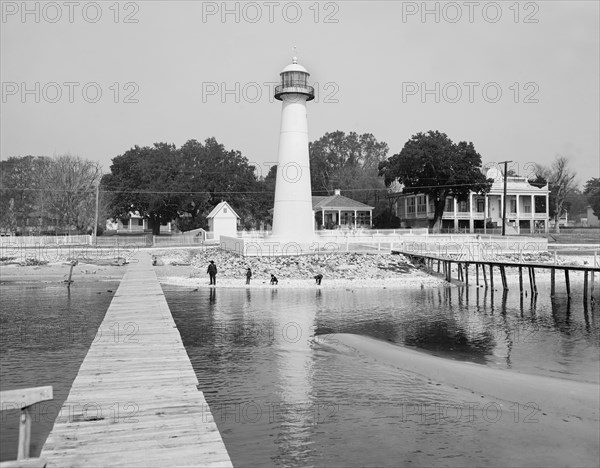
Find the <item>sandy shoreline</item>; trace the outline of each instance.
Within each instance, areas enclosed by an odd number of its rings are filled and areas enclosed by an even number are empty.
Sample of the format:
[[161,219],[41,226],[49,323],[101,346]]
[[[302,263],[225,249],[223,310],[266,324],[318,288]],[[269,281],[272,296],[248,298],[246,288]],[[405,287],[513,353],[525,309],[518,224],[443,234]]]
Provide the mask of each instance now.
[[[403,289],[434,288],[460,286],[457,280],[456,265],[453,269],[452,283],[447,283],[441,274],[427,272],[423,267],[411,263],[409,259],[401,255],[379,255],[341,254],[320,257],[278,258],[245,258],[217,249],[210,250],[190,249],[153,249],[139,252],[135,255],[152,255],[156,260],[155,271],[159,280],[163,284],[194,289],[211,287],[206,270],[209,260],[214,260],[219,268],[216,288],[287,289],[346,289],[351,290],[364,288]],[[63,261],[37,265],[28,265],[6,262],[0,263],[0,282],[14,282],[37,281],[45,283],[63,282],[69,277],[70,262]],[[73,269],[72,281],[79,282],[121,280],[127,266],[108,259],[80,261]],[[556,257],[557,265],[568,265],[593,266],[594,256],[565,255]],[[506,271],[509,287],[518,286],[518,269],[510,266]],[[536,269],[536,280],[538,284],[550,283],[550,270]],[[535,259],[540,263],[554,264],[554,254],[545,254]],[[570,277],[572,283],[583,281],[583,272],[573,272]],[[245,284],[246,267],[252,268],[253,276],[249,285]],[[495,267],[494,288],[501,287],[499,270]],[[475,285],[475,269],[471,266],[469,276],[470,285]],[[319,273],[323,275],[322,285],[317,286],[313,277]],[[279,285],[270,285],[270,273],[278,277]],[[557,284],[564,283],[564,276],[560,271],[556,276]],[[524,285],[528,287],[527,271],[523,270]],[[479,271],[479,283],[483,287],[483,273]],[[507,262],[517,259],[507,258]]]

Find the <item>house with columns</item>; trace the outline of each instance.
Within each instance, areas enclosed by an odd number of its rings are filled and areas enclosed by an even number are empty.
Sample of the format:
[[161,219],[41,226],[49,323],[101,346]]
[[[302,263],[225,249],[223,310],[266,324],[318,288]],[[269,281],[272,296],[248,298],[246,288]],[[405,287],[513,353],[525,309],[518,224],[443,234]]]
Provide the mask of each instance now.
[[[502,221],[503,206],[506,202],[506,234],[530,234],[548,231],[549,212],[549,192],[548,185],[541,188],[531,185],[526,177],[512,176],[507,177],[507,190],[506,201],[504,198],[504,179],[502,174],[490,169],[487,176],[494,179],[490,192],[482,195],[473,192],[469,194],[468,200],[460,202],[451,197],[447,198],[442,220],[442,229],[449,230],[460,230],[470,232],[484,232],[484,227],[491,228],[502,228]],[[400,218],[402,227],[428,227],[434,216],[433,203],[426,194],[406,194],[398,193],[393,196],[396,216]]]
[[312,203],[315,222],[315,230],[324,229],[346,228],[353,229],[363,228],[370,229],[372,226],[372,212],[374,208],[360,202],[341,195],[340,189],[336,189],[333,196],[312,196]]

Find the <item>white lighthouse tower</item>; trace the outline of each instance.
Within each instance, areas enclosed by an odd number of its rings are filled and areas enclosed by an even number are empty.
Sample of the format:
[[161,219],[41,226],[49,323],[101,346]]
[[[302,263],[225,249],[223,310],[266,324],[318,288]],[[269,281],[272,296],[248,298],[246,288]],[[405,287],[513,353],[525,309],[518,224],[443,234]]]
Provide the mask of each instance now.
[[312,209],[311,184],[308,143],[307,102],[314,99],[314,88],[307,83],[309,75],[308,71],[298,63],[295,56],[292,63],[284,68],[280,74],[281,82],[275,89],[275,98],[282,101],[282,110],[274,207],[272,236],[276,239],[304,242],[310,241],[314,236],[314,217]]

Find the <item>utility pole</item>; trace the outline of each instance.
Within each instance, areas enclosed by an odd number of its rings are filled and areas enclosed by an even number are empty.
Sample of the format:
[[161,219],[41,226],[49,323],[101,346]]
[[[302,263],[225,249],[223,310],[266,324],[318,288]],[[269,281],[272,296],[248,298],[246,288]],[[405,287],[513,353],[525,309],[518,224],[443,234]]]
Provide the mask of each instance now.
[[504,180],[503,192],[502,223],[502,236],[505,236],[506,219],[507,191],[507,164],[513,161],[505,161],[498,164],[504,164],[504,172],[503,176]]
[[98,225],[99,207],[99,189],[100,181],[98,181],[96,188],[96,193],[95,214],[95,222],[93,231],[94,235],[94,245],[97,245],[97,229]]

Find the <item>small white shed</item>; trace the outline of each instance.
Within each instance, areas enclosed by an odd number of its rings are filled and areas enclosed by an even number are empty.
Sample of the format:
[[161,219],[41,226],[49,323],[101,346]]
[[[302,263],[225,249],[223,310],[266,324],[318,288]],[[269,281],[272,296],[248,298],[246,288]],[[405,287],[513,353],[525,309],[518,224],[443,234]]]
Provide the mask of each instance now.
[[209,231],[213,231],[214,239],[219,239],[220,235],[235,237],[237,236],[237,224],[239,217],[227,202],[223,201],[214,207],[207,217],[209,226]]

